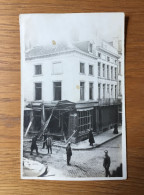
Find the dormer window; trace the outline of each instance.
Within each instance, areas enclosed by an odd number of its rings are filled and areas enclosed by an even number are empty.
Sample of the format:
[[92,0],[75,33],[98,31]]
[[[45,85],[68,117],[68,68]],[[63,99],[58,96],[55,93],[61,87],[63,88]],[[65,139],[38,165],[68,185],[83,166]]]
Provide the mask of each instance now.
[[101,53],[98,53],[98,57],[101,58]]
[[91,42],[89,45],[89,52],[92,53],[92,50],[93,46]]

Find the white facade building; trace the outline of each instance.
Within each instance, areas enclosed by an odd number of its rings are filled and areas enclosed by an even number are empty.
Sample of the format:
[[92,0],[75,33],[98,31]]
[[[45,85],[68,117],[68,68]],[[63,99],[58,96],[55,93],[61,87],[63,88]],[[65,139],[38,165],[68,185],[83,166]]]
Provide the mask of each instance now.
[[[98,133],[110,128],[117,123],[118,107],[117,101],[118,95],[118,65],[120,56],[115,48],[109,43],[102,41],[100,46],[92,41],[85,41],[71,44],[65,43],[55,43],[47,47],[37,47],[26,52],[24,70],[25,77],[24,88],[24,96],[26,105],[34,103],[39,103],[39,112],[41,108],[41,102],[47,106],[47,117],[49,114],[50,105],[53,105],[62,100],[67,100],[75,104],[75,113],[70,111],[70,113],[66,115],[63,114],[63,118],[58,120],[62,122],[53,122],[50,126],[50,132],[55,132],[55,129],[62,129],[58,131],[61,135],[70,136],[72,132],[72,126],[78,128],[78,133],[77,137],[87,136],[89,128]],[[40,120],[41,114],[35,110],[37,119],[35,121],[35,127],[40,126]],[[59,111],[56,114],[60,116]]]
[[[41,55],[33,56],[33,52],[40,50],[40,48],[35,48],[31,51],[26,54],[26,60],[24,70],[26,77],[24,88],[24,96],[26,101],[36,101],[41,100],[45,102],[51,102],[61,100],[68,100],[76,103],[83,101],[97,101],[100,99],[117,98],[117,92],[118,78],[117,74],[118,68],[118,60],[119,56],[116,50],[110,45],[103,42],[101,47],[96,47],[94,43],[88,42],[84,42],[76,47],[68,48],[67,44],[65,51],[54,52],[52,53],[40,56]],[[86,52],[84,50],[80,50],[82,45],[84,49],[84,47],[87,49]],[[56,51],[60,49],[55,46],[51,47],[56,47]],[[89,51],[90,45],[92,50]],[[38,95],[37,93],[42,93]]]

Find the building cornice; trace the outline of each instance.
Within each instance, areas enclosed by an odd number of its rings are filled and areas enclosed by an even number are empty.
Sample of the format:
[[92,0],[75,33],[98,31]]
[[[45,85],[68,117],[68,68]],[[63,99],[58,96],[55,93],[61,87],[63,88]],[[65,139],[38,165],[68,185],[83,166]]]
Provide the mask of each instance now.
[[97,47],[97,49],[103,52],[105,52],[105,53],[110,55],[114,57],[120,58],[122,56],[118,54],[116,54],[114,53],[101,47]]
[[50,54],[43,55],[39,56],[26,57],[25,59],[26,61],[30,60],[41,59],[52,57],[62,55],[73,53],[77,53],[91,58],[95,59],[99,58],[98,57],[91,54],[85,53],[85,52],[74,49],[72,50],[70,50],[58,52]]

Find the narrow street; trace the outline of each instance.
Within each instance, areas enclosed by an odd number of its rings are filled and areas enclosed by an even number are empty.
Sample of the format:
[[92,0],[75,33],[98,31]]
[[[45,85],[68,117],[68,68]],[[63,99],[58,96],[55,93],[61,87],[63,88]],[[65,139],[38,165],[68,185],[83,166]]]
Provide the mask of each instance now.
[[[43,153],[43,154],[36,155],[34,150],[34,152],[32,156],[31,157],[29,152],[24,152],[24,157],[29,158],[29,159],[38,161],[47,166],[48,166],[50,172],[50,167],[55,169],[53,170],[55,170],[53,174],[52,175],[57,177],[57,173],[64,176],[69,177],[104,177],[105,175],[104,169],[103,166],[104,150],[108,150],[111,161],[110,171],[114,170],[115,169],[120,165],[122,157],[121,156],[121,135],[113,140],[108,142],[100,147],[89,150],[73,150],[73,154],[71,160],[71,166],[67,166],[66,159],[66,153],[64,148],[53,147],[53,153],[51,154],[47,154],[47,149],[42,149],[41,150],[42,146],[39,146],[39,150],[44,152]],[[29,146],[30,148],[30,144],[29,142]]]

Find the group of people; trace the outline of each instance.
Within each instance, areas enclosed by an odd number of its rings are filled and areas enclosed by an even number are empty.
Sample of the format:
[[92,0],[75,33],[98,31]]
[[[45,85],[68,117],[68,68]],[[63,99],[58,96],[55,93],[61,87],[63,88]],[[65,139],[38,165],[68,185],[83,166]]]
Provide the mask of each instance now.
[[[43,135],[44,138],[43,145],[42,149],[46,148],[44,147],[46,146],[48,150],[48,154],[50,151],[52,155],[52,140],[50,136],[45,133]],[[37,156],[38,154],[38,146],[37,145],[38,135],[37,135],[32,138],[31,149],[31,153],[29,154],[33,155],[33,150],[36,150]]]
[[[105,150],[105,155],[103,163],[103,167],[105,168],[105,176],[107,177],[109,176],[110,178],[110,173],[109,169],[111,161],[107,150]],[[52,155],[52,138],[48,135],[45,133],[43,135],[43,145],[42,149],[46,148],[44,147],[46,146],[48,150],[48,154],[50,151]],[[69,142],[66,148],[67,162],[68,167],[70,164],[71,166],[70,162],[72,154],[71,143]],[[33,154],[33,150],[35,149],[38,156],[38,150],[37,141],[38,137],[36,134],[36,136],[32,138],[31,151],[31,155]],[[90,146],[93,146],[93,143],[95,143],[94,137],[92,132],[90,129],[89,134],[89,140]]]

